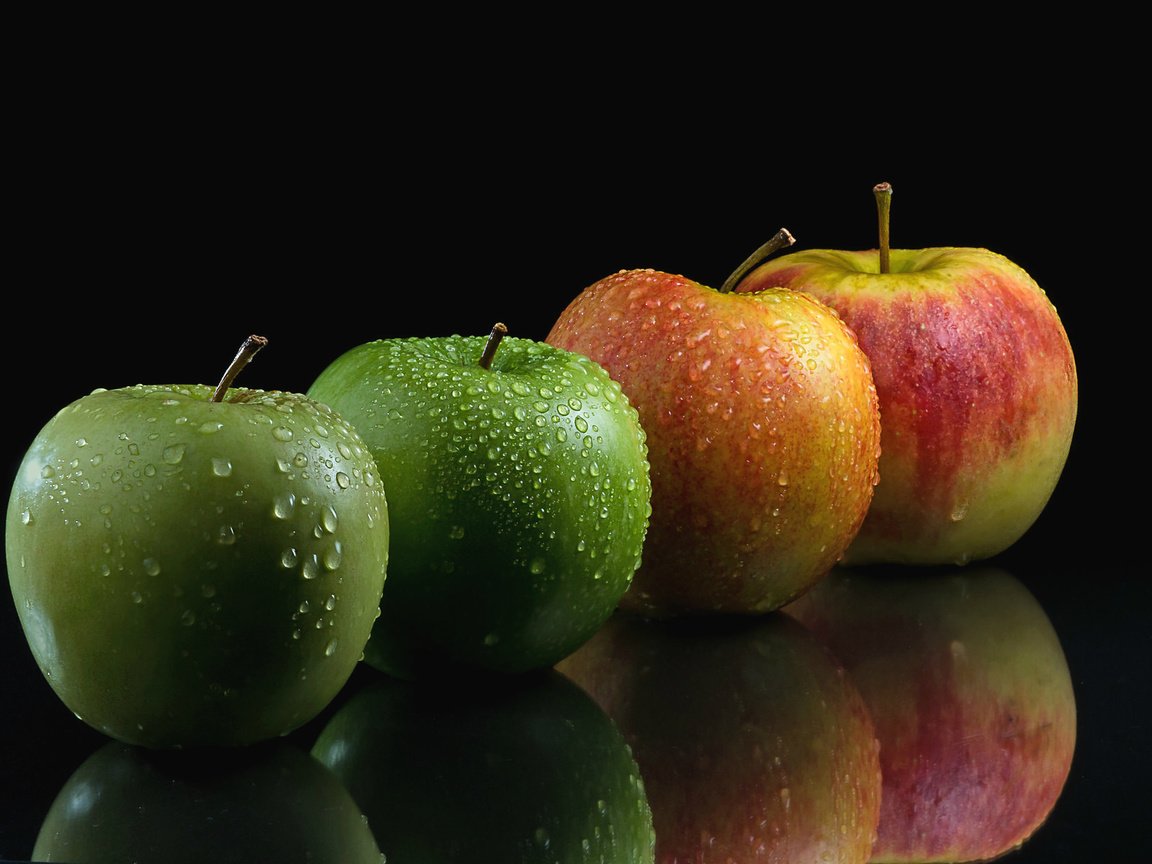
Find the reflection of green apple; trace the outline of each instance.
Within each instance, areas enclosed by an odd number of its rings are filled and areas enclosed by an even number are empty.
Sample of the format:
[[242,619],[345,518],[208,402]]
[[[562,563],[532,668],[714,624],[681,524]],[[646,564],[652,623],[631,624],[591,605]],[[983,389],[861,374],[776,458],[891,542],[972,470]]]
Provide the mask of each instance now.
[[873,726],[860,694],[835,657],[808,630],[779,612],[754,619],[661,622],[617,615],[588,642],[556,667],[588,690],[620,727],[638,762],[653,813],[658,863],[764,861],[862,864],[869,859],[879,815],[881,779]]
[[511,673],[550,666],[589,637],[613,611],[638,565],[650,510],[645,438],[634,409],[602,368],[584,357],[529,340],[503,336],[498,324],[491,337],[395,338],[360,345],[335,360],[309,388],[309,395],[332,406],[355,425],[374,454],[387,490],[392,533],[388,584],[365,661],[393,674],[416,678],[428,667],[460,664]]
[[113,741],[95,752],[74,773],[61,790],[42,823],[33,854],[35,860],[77,862],[85,864],[178,864],[275,862],[279,864],[379,864],[381,856],[363,816],[348,793],[334,776],[302,750],[280,743],[212,754],[145,750]]
[[11,589],[32,653],[54,691],[79,718],[114,738],[149,746],[242,744],[282,735],[316,716],[340,690],[359,660],[373,624],[384,582],[388,545],[387,506],[373,459],[354,429],[325,406],[298,394],[232,388],[216,397],[211,386],[138,386],[93,392],[59,411],[34,439],[16,475],[7,512],[6,549]]
[[980,567],[940,573],[894,568],[839,569],[784,611],[805,623],[827,642],[845,664],[862,693],[875,721],[884,783],[874,862],[947,862],[985,860],[1007,852],[1028,838],[1051,812],[1069,775],[1076,737],[1076,709],[1070,673],[1056,633],[1042,608],[1021,582],[1001,569]]
[[390,862],[474,862],[650,864],[653,860],[652,823],[644,788],[629,750],[613,723],[583,691],[551,669],[471,691],[382,677],[371,679],[338,710],[318,737],[312,753],[344,782],[366,815],[380,849]]

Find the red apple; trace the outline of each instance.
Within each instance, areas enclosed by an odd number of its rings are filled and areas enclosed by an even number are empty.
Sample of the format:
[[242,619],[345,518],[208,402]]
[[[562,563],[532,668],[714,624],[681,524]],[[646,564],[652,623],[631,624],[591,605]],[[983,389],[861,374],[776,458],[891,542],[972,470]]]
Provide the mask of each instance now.
[[[640,566],[620,605],[652,616],[702,611],[767,612],[798,596],[833,567],[861,525],[876,483],[880,434],[877,396],[868,360],[849,328],[825,305],[802,293],[778,289],[739,294],[715,289],[681,276],[648,269],[620,271],[585,288],[558,317],[545,341],[588,356],[606,368],[636,408],[647,435],[652,486],[650,523]],[[792,240],[783,230],[760,253],[761,257]]]
[[1076,739],[1076,707],[1069,669],[1056,633],[1043,609],[1022,583],[1005,571],[988,567],[947,571],[894,568],[837,568],[816,587],[784,610],[821,636],[846,666],[861,692],[875,722],[883,780],[881,813],[874,862],[950,862],[983,860],[1003,854],[1025,841],[1046,819],[1061,794],[1070,770]]
[[1053,493],[1069,453],[1077,412],[1077,374],[1071,344],[1052,302],[1025,270],[1003,256],[981,248],[889,249],[887,216],[891,186],[881,183],[876,190],[881,219],[881,242],[878,250],[854,252],[819,250],[792,253],[758,265],[736,288],[739,293],[784,288],[808,292],[834,308],[855,332],[872,365],[882,418],[880,480],[867,516],[842,563],[960,564],[992,557],[1012,545],[1034,524]]
[[858,690],[826,646],[793,619],[775,611],[762,616],[653,620],[618,613],[590,641],[556,666],[595,698],[624,734],[639,766],[655,825],[657,864],[680,862],[867,862],[879,817],[881,781],[874,727]]

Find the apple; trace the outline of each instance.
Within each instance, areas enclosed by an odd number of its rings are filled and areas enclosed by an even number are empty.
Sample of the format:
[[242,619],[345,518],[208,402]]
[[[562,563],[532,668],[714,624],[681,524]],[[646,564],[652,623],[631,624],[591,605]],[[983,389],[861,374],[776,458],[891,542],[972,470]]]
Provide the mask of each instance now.
[[859,691],[834,655],[811,632],[779,611],[759,616],[683,617],[659,620],[618,613],[591,640],[555,667],[590,693],[621,730],[638,763],[652,812],[658,864],[705,861],[765,861],[861,864],[869,860],[880,812],[881,777],[873,724]]
[[278,740],[269,745],[211,753],[150,750],[110,741],[86,759],[63,785],[41,824],[32,855],[35,861],[120,862],[179,864],[183,862],[307,862],[311,864],[381,864],[381,854],[359,808],[338,779],[303,750]]
[[17,470],[6,514],[6,555],[11,591],[30,650],[52,689],[79,718],[114,739],[152,747],[247,744],[285,734],[316,716],[341,689],[362,654],[376,616],[386,574],[389,528],[385,493],[370,452],[352,426],[324,405],[297,393],[230,388],[234,376],[266,340],[256,336],[246,341],[219,385],[140,385],[92,392],[60,410],[36,435]]
[[859,688],[876,725],[884,787],[874,862],[956,862],[991,859],[1018,847],[1040,827],[1056,804],[1069,775],[1076,739],[1076,703],[1069,669],[1057,633],[1038,601],[1016,577],[998,567],[974,566],[953,571],[896,566],[838,569],[783,611],[807,625],[833,649]]
[[364,660],[398,677],[417,678],[450,669],[515,674],[552,665],[588,638],[612,612],[631,581],[643,549],[650,508],[650,486],[644,430],[618,383],[590,359],[527,338],[505,337],[508,328],[498,323],[489,335],[381,339],[356,346],[331,362],[308,389],[309,396],[329,404],[357,428],[374,456],[387,491],[392,532],[388,586]]
[[654,855],[652,816],[634,758],[616,726],[584,691],[555,671],[548,669],[469,687],[458,678],[448,687],[440,682],[407,681],[383,675],[365,679],[319,733],[311,752],[345,784],[366,816],[382,852],[390,862],[475,862],[652,864]]
[[[822,578],[837,561],[865,518],[876,480],[880,434],[877,397],[869,363],[853,334],[831,309],[803,293],[778,289],[749,294],[718,290],[678,275],[647,269],[620,271],[585,288],[561,313],[544,341],[586,355],[607,369],[636,408],[648,439],[652,484],[652,513],[643,561],[621,606],[655,617],[697,612],[763,613],[780,607]],[[782,230],[735,272],[792,242],[791,235]]]
[[1011,546],[1034,524],[1053,493],[1069,454],[1077,413],[1077,372],[1070,342],[1052,301],[1024,269],[1003,256],[982,248],[945,247],[911,250],[889,248],[890,184],[876,186],[881,241],[878,250],[852,252],[820,250],[794,252],[760,264],[735,287],[738,292],[790,289],[809,293],[835,309],[856,334],[872,365],[882,418],[880,481],[864,523],[847,551],[843,563],[959,564],[990,558]]

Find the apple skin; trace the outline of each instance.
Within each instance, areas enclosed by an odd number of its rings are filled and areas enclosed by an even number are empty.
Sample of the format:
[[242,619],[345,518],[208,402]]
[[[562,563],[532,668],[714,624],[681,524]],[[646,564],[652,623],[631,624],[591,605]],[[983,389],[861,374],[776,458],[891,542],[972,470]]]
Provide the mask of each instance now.
[[880,811],[881,778],[874,727],[860,693],[829,649],[808,630],[779,611],[761,616],[657,620],[619,613],[587,643],[555,667],[590,693],[623,732],[641,770],[656,830],[656,864],[696,861],[825,862],[829,864],[861,864],[869,860]]
[[548,669],[502,679],[461,679],[411,682],[381,675],[367,679],[335,713],[316,739],[312,755],[340,778],[364,812],[387,861],[432,863],[473,862],[653,864],[652,816],[635,760],[616,726],[584,691],[556,671]]
[[868,361],[850,330],[825,306],[801,293],[778,289],[752,294],[724,293],[683,277],[648,269],[621,271],[589,286],[559,315],[545,341],[587,355],[607,369],[636,407],[647,435],[652,479],[652,514],[643,561],[621,607],[656,617],[698,612],[762,613],[778,608],[822,578],[841,556],[864,519],[877,479],[880,433],[877,396]]
[[152,747],[247,744],[285,734],[314,717],[333,699],[357,665],[377,613],[387,568],[389,527],[385,494],[370,453],[353,428],[327,407],[296,393],[233,389],[217,404],[209,386],[138,386],[94,392],[61,409],[40,431],[25,454],[13,483],[6,518],[6,552],[11,591],[32,653],[56,695],[83,721],[115,739]]
[[508,337],[500,341],[489,369],[478,364],[487,343],[483,336],[388,338],[359,345],[334,360],[309,387],[309,395],[329,404],[355,425],[373,453],[388,493],[392,535],[388,586],[364,660],[377,668],[409,680],[463,668],[510,675],[550,666],[588,638],[611,613],[630,584],[644,547],[651,495],[644,430],[620,387],[602,368],[585,358],[530,339]]
[[759,264],[735,289],[740,292],[784,288],[810,293],[838,311],[871,361],[882,417],[880,480],[865,522],[847,551],[843,563],[959,564],[990,558],[1012,545],[1035,523],[1055,489],[1070,450],[1077,413],[1078,385],[1073,351],[1061,320],[1046,294],[1023,269],[1003,256],[980,248],[941,247],[916,250],[891,250],[890,273],[880,273],[878,252],[800,251]]
[[335,776],[300,749],[279,741],[249,748],[209,753],[148,750],[110,741],[85,760],[62,787],[41,825],[32,855],[34,860],[151,864],[176,864],[274,861],[280,864],[381,864],[381,854],[359,808]]
[[782,610],[815,631],[844,663],[868,705],[879,741],[884,788],[874,862],[953,862],[986,860],[1019,846],[1040,827],[1056,804],[1070,772],[1076,741],[1076,704],[1070,673],[1060,642],[1043,608],[1017,578],[998,568],[982,566],[949,571],[898,567],[838,568],[810,592]]

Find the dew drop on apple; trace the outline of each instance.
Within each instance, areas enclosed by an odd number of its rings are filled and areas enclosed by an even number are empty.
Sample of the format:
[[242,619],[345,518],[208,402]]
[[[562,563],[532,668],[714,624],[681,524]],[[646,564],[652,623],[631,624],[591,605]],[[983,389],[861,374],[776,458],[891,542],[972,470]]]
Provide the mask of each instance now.
[[334,655],[337,649],[337,640],[333,639],[327,643],[325,647],[324,652],[325,657],[330,657]]
[[185,444],[174,444],[165,447],[162,453],[162,459],[166,464],[175,465],[180,463],[184,457],[186,449]]
[[317,555],[313,554],[305,560],[301,566],[301,575],[306,580],[314,580],[320,575],[320,563]]
[[296,496],[291,493],[286,494],[288,495],[278,496],[274,500],[272,513],[275,518],[284,520],[290,518],[294,511],[296,503]]
[[157,559],[150,557],[143,560],[143,567],[146,573],[151,576],[156,576],[160,574],[161,570],[161,566]]
[[131,602],[135,605],[141,605],[143,602],[143,598],[142,594],[138,591],[132,591],[130,595]]
[[287,442],[293,440],[294,434],[292,430],[284,426],[273,427],[272,434],[275,439],[282,442]]
[[190,609],[186,609],[180,616],[180,622],[182,626],[189,627],[195,624],[196,620],[195,612]]
[[235,544],[237,535],[233,526],[225,524],[220,526],[217,532],[216,541],[219,545],[224,545],[229,546]]
[[330,504],[322,510],[320,523],[324,531],[330,534],[335,533],[338,527],[338,516],[334,508]]
[[338,569],[342,561],[342,546],[339,541],[335,541],[332,546],[325,550],[323,554],[323,564],[325,568],[330,571],[334,571]]
[[342,489],[348,489],[350,485],[350,478],[343,472],[337,472],[335,476],[337,486]]
[[212,471],[215,476],[222,477],[227,477],[231,475],[234,467],[229,459],[216,457],[212,459]]

